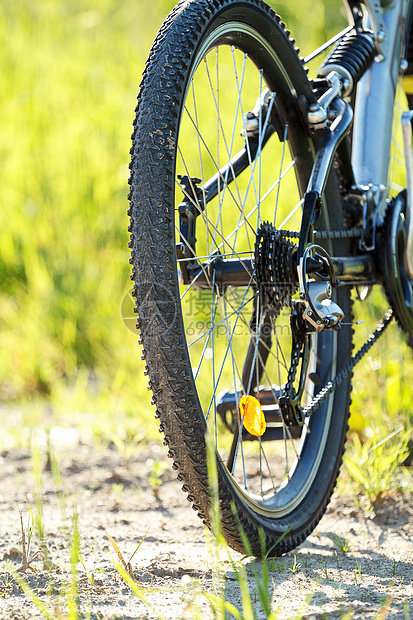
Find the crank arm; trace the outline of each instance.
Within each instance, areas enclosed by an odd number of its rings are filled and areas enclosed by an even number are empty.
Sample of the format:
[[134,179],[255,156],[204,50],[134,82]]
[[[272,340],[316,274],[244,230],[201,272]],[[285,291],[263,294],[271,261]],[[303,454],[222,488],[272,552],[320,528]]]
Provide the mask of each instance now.
[[330,109],[336,112],[337,116],[330,126],[319,130],[316,134],[321,133],[319,140],[319,147],[313,167],[304,200],[302,224],[300,232],[298,252],[298,261],[303,255],[306,247],[309,242],[313,243],[313,227],[319,216],[320,210],[319,202],[327,181],[335,152],[348,130],[352,122],[353,114],[350,105],[340,98],[336,98],[330,105]]

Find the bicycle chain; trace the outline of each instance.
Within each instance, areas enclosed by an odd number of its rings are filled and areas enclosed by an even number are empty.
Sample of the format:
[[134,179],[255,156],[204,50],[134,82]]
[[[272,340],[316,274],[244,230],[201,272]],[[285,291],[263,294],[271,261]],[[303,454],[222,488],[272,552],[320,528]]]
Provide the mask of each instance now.
[[[314,231],[314,239],[322,240],[335,239],[333,240],[343,239],[360,238],[365,234],[366,230],[363,228],[355,228],[350,230],[318,231]],[[277,233],[279,233],[280,237],[291,238],[299,238],[299,232],[290,230],[278,230]]]
[[365,343],[353,357],[349,361],[334,379],[326,384],[318,393],[314,398],[309,405],[301,409],[301,413],[303,418],[311,416],[314,412],[338,387],[347,376],[351,374],[353,369],[356,365],[370,349],[384,332],[393,318],[393,310],[389,309],[381,321],[377,325],[376,330],[369,337]]
[[291,358],[292,356],[292,361],[288,375],[287,379],[286,388],[287,395],[293,388],[293,384],[297,372],[299,361],[300,360],[303,341],[297,339],[293,347],[292,353]]
[[286,384],[283,390],[282,396],[279,399],[279,408],[284,422],[287,426],[294,425],[302,426],[304,422],[304,418],[302,414],[302,408],[298,405],[293,405],[290,400],[294,400],[297,396],[294,392],[294,383],[298,368],[303,346],[305,347],[304,339],[298,339],[298,337],[292,347],[291,358],[291,365],[289,370]]

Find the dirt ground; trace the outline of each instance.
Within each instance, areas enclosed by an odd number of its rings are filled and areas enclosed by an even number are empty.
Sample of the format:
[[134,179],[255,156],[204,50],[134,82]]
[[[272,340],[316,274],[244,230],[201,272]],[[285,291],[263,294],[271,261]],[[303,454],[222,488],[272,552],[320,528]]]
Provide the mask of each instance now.
[[[80,534],[80,555],[87,570],[78,562],[78,608],[80,618],[132,620],[158,618],[173,619],[194,618],[196,600],[202,619],[212,617],[207,599],[200,592],[214,593],[223,584],[226,599],[242,610],[240,592],[232,564],[225,552],[217,563],[203,525],[187,502],[160,445],[147,446],[134,455],[120,455],[115,447],[103,449],[76,443],[62,450],[56,447],[60,473],[50,471],[43,455],[41,471],[43,510],[42,524],[51,565],[47,568],[40,554],[31,565],[35,571],[19,572],[38,598],[38,604],[11,577],[10,570],[21,567],[22,557],[19,542],[21,536],[20,509],[26,522],[29,507],[39,516],[36,494],[40,487],[39,476],[33,475],[33,461],[28,451],[13,449],[0,454],[0,617],[9,620],[26,620],[43,617],[64,618],[70,602],[70,535],[75,507],[78,514]],[[269,563],[273,608],[279,611],[279,618],[384,618],[413,619],[413,504],[410,496],[394,495],[368,516],[351,499],[336,493],[325,516],[312,536],[296,551]],[[147,535],[131,561],[134,577],[146,602],[139,599],[122,579],[113,564],[116,555],[106,532],[115,540],[124,559],[128,560],[147,531]],[[253,574],[259,563],[243,560],[248,566],[251,596],[258,619],[267,618],[260,607]],[[351,549],[345,554],[328,538],[331,532],[348,539]],[[31,543],[31,556],[41,549],[39,536],[34,532]],[[231,553],[232,560],[239,563],[241,555]]]

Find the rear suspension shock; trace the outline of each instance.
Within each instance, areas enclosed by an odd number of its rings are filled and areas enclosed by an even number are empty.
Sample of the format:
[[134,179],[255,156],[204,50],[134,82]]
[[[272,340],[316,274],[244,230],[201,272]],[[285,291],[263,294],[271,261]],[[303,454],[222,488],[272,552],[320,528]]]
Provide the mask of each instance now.
[[372,63],[377,53],[372,32],[366,30],[359,32],[352,32],[346,35],[338,44],[329,55],[318,71],[318,77],[326,77],[333,71],[337,73],[341,76],[343,84],[343,96],[349,96],[359,80]]

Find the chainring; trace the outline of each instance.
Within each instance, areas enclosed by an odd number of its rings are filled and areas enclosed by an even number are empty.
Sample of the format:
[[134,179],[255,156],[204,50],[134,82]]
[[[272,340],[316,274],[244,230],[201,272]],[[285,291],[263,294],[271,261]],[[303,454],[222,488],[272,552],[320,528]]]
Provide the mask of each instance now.
[[387,210],[384,225],[384,288],[389,302],[394,312],[395,317],[402,329],[412,336],[413,332],[413,280],[409,279],[404,266],[404,257],[407,241],[407,229],[405,216],[407,204],[406,190],[402,190],[390,204]]

